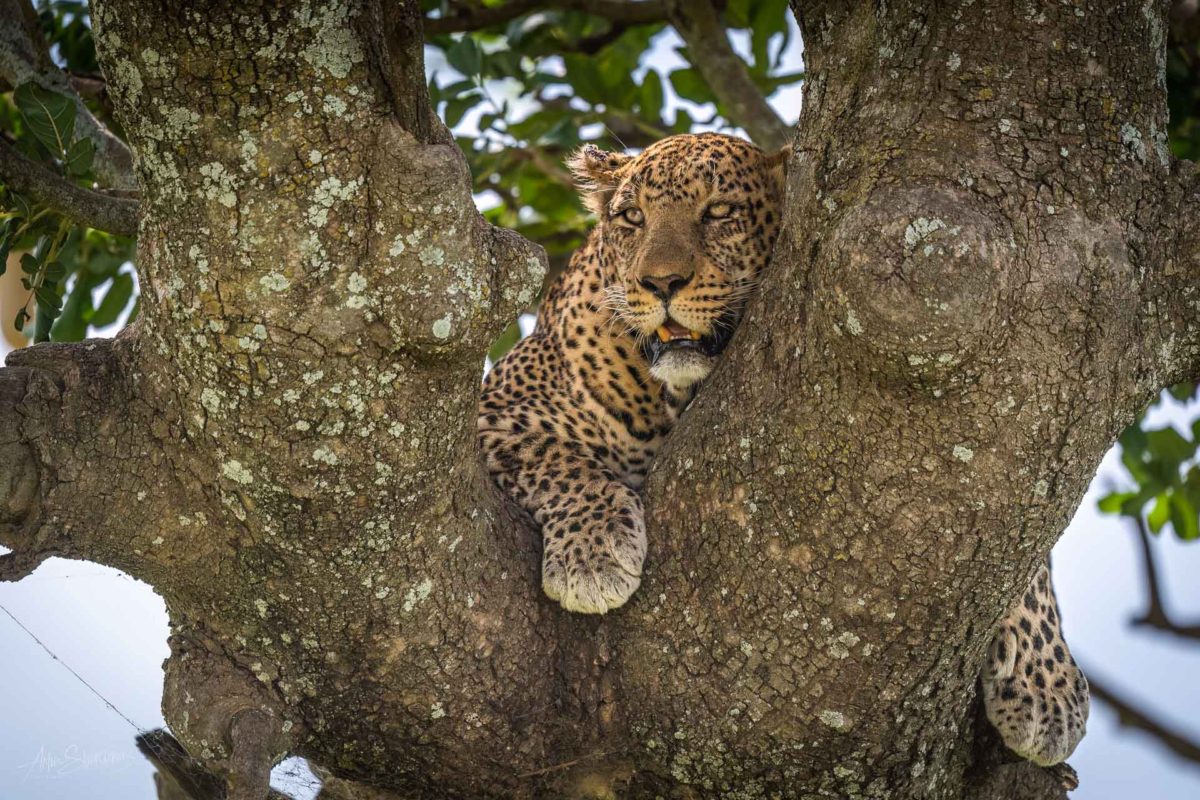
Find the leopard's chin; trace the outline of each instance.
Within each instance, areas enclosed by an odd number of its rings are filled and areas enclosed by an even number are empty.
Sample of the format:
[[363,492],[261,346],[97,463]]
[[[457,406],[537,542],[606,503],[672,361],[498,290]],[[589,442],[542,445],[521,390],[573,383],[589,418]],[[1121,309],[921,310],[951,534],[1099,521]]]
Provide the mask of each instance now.
[[716,362],[716,357],[707,355],[698,349],[692,348],[671,348],[660,353],[650,364],[650,373],[656,379],[678,389],[687,388],[707,378]]

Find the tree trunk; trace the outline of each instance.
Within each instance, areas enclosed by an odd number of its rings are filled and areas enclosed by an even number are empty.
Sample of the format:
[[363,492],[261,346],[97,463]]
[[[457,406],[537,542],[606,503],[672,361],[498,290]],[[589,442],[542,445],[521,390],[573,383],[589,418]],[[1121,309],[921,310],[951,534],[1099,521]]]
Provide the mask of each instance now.
[[1200,231],[1183,223],[1200,209],[1195,167],[1172,163],[1165,149],[1162,3],[798,2],[809,78],[791,172],[785,236],[741,332],[658,462],[647,487],[650,551],[643,585],[628,607],[601,619],[568,615],[539,594],[537,536],[482,478],[472,442],[481,357],[490,339],[536,292],[545,259],[520,238],[488,227],[474,210],[465,164],[425,99],[418,4],[383,10],[377,2],[294,4],[99,0],[93,5],[100,56],[140,174],[142,320],[118,340],[20,350],[0,376],[0,540],[15,548],[0,571],[17,578],[52,553],[97,560],[149,581],[166,597],[174,629],[164,703],[166,720],[195,757],[230,774],[235,797],[263,797],[262,766],[286,751],[303,754],[342,777],[414,797],[655,796],[979,798],[1062,796],[1048,772],[1004,760],[976,710],[973,689],[994,628],[1050,549],[1115,435],[1162,386],[1198,372]]

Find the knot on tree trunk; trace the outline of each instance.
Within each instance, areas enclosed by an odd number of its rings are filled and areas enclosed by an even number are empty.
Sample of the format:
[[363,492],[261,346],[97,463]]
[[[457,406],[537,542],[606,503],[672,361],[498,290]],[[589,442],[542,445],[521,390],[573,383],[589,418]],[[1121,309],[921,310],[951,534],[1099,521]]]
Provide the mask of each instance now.
[[982,203],[976,194],[955,188],[927,187],[878,189],[867,201],[843,213],[822,249],[832,268],[820,270],[816,292],[843,350],[871,370],[899,380],[928,385],[942,385],[956,377],[974,374],[981,356],[1003,342],[1003,325],[1016,246],[1008,221]]
[[87,454],[87,445],[76,439],[86,429],[91,436],[102,433],[104,419],[88,417],[95,408],[113,396],[122,394],[113,387],[112,342],[90,342],[81,344],[46,344],[13,352],[7,359],[8,368],[0,371],[0,540],[15,551],[0,558],[0,579],[17,580],[35,570],[47,557],[68,553],[68,539],[62,526],[67,515],[58,518],[51,510],[55,505],[59,483],[77,481],[80,465],[66,455]]

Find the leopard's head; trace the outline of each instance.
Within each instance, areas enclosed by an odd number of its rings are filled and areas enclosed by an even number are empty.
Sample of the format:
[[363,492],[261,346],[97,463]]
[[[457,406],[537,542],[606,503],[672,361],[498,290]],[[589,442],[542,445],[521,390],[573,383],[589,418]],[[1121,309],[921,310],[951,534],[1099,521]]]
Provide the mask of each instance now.
[[740,320],[744,306],[772,252],[780,221],[787,150],[768,155],[745,140],[724,134],[706,133],[669,136],[634,156],[606,152],[594,146],[584,146],[569,163],[583,186],[585,204],[599,217],[600,255],[610,282],[604,289],[607,307],[636,337],[656,379],[682,389],[707,377]]

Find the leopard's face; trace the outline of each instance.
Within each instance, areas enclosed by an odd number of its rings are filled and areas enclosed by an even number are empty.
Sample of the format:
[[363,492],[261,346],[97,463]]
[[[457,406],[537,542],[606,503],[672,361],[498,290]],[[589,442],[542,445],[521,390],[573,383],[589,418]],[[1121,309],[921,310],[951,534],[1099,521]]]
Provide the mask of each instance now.
[[679,135],[662,140],[635,157],[614,155],[592,148],[582,151],[572,166],[590,182],[589,205],[601,218],[602,253],[616,277],[605,289],[607,309],[636,336],[654,377],[677,388],[687,387],[706,377],[729,341],[772,250],[778,232],[785,153],[768,155],[744,140],[721,134]]

